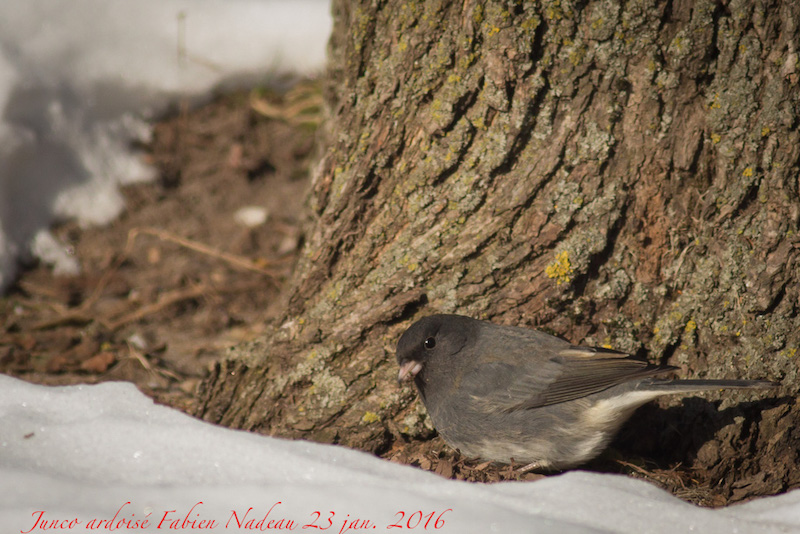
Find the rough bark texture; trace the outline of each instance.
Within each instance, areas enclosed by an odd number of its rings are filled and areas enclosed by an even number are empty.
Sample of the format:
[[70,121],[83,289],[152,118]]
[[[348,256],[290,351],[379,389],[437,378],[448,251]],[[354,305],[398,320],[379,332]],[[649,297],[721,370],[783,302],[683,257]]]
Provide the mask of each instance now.
[[203,386],[202,417],[224,425],[291,437],[302,437],[380,452],[397,440],[430,436],[430,425],[413,389],[397,386],[393,345],[412,319],[434,312],[456,312],[509,324],[536,326],[575,342],[608,346],[681,367],[684,377],[769,378],[784,383],[776,399],[745,393],[708,394],[721,411],[706,401],[667,401],[635,418],[627,431],[664,458],[709,471],[733,499],[800,485],[800,407],[796,404],[800,337],[799,301],[800,137],[797,130],[800,105],[800,4],[792,1],[564,2],[422,2],[333,0],[335,26],[331,42],[327,94],[330,111],[322,160],[313,179],[304,255],[296,269],[289,308],[274,334],[257,343],[235,348]]

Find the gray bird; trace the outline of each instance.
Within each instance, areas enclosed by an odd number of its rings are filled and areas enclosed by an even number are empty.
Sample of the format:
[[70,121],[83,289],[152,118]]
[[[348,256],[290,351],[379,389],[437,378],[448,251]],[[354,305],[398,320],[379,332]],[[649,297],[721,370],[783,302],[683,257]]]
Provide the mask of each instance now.
[[400,366],[399,381],[411,375],[437,430],[447,443],[468,456],[505,463],[515,462],[528,464],[522,470],[558,470],[577,466],[593,458],[603,451],[620,427],[638,407],[661,395],[727,388],[772,388],[778,384],[764,380],[664,380],[656,376],[672,371],[674,367],[654,365],[624,353],[573,345],[559,338],[531,329],[498,325],[458,315],[433,315],[419,320],[407,329],[398,342],[396,356]]

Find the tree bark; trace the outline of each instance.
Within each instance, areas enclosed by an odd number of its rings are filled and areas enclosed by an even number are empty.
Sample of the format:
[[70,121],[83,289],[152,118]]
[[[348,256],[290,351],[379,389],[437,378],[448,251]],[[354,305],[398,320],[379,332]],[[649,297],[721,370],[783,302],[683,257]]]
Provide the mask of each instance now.
[[[421,2],[333,0],[335,26],[330,43],[326,93],[330,113],[323,137],[324,154],[313,178],[304,248],[293,278],[290,302],[283,321],[263,340],[235,348],[214,370],[202,388],[200,414],[209,421],[270,434],[332,442],[381,453],[399,439],[428,438],[432,429],[413,389],[396,385],[395,342],[412,320],[433,312],[456,312],[501,323],[538,327],[574,342],[607,346],[680,367],[684,377],[781,379],[780,399],[749,393],[709,394],[722,412],[691,403],[658,419],[689,433],[698,425],[714,426],[714,433],[677,436],[638,416],[629,427],[661,446],[669,439],[671,459],[710,471],[733,499],[800,486],[800,417],[796,401],[800,341],[798,251],[800,148],[798,125],[800,61],[800,4],[791,1],[655,2]],[[681,406],[679,398],[660,405]]]

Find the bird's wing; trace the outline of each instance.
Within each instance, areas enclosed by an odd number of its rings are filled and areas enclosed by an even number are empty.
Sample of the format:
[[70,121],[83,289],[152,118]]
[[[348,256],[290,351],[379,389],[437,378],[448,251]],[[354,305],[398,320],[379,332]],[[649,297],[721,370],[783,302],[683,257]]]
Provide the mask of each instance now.
[[464,377],[465,384],[474,402],[482,405],[487,412],[510,412],[535,408],[564,402],[584,397],[627,381],[657,375],[673,369],[669,367],[657,366],[626,354],[608,350],[569,345],[565,343],[559,347],[549,347],[548,358],[535,358],[513,357],[478,363],[468,375]]

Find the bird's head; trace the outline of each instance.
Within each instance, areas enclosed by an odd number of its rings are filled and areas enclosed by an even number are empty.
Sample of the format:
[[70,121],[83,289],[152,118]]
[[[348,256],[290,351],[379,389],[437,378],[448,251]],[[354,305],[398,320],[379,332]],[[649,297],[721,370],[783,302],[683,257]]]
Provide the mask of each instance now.
[[431,362],[439,361],[460,351],[468,341],[474,321],[470,318],[457,315],[433,315],[421,319],[410,326],[403,334],[398,342],[396,356],[400,369],[397,380],[401,381],[409,376],[415,377],[420,376]]

